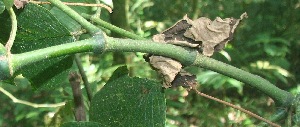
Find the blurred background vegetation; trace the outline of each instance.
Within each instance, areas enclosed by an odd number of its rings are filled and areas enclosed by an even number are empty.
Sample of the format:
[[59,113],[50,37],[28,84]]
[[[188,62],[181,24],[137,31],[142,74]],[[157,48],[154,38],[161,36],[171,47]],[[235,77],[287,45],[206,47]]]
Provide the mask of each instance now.
[[[258,75],[268,80],[280,88],[295,94],[300,92],[300,12],[300,0],[285,0],[281,1],[267,0],[191,0],[187,1],[183,0],[102,0],[103,3],[114,7],[114,13],[110,14],[103,9],[101,13],[101,19],[105,20],[115,25],[135,33],[146,38],[151,38],[152,35],[159,33],[171,26],[185,15],[193,19],[200,17],[208,17],[212,19],[218,16],[222,18],[233,17],[238,18],[242,13],[247,12],[249,18],[242,21],[235,33],[234,38],[227,46],[224,52],[216,53],[213,58]],[[0,83],[1,88],[2,87],[20,99],[36,103],[51,103],[66,102],[66,106],[54,108],[36,108],[12,102],[8,97],[0,92],[0,126],[17,126],[21,127],[32,126],[53,126],[65,122],[74,120],[72,109],[73,102],[71,88],[67,80],[61,83],[60,88],[56,88],[52,90],[34,90],[30,85],[26,79],[20,77],[15,80],[16,86]],[[192,92],[188,93],[185,89],[181,88],[166,89],[167,107],[167,122],[166,126],[170,127],[181,126],[234,126],[257,125],[259,121],[244,114],[239,111],[199,96]],[[200,85],[198,87],[202,92],[243,107],[266,118],[267,118],[277,109],[270,98],[247,85],[233,79],[205,69],[201,69],[192,67],[185,68],[192,73],[197,75],[197,79]],[[143,59],[143,53],[108,53],[100,55],[96,55],[89,53],[85,53],[80,55],[85,70],[88,76],[93,92],[99,91],[109,78],[113,71],[118,67],[125,64],[129,67],[131,76],[145,77],[152,79],[159,79],[157,75]],[[121,36],[104,29],[108,35],[116,37],[123,37]],[[75,65],[71,70],[77,70]],[[85,99],[87,100],[86,93],[84,93]]]

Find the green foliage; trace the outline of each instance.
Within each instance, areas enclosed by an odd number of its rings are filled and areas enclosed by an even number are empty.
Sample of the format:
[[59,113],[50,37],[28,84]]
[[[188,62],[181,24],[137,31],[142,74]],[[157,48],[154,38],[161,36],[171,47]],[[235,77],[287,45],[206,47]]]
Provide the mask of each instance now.
[[[135,33],[148,38],[162,31],[172,25],[186,14],[193,19],[203,16],[213,18],[217,16],[224,17],[237,17],[244,12],[248,12],[249,18],[243,21],[236,34],[225,50],[229,55],[225,57],[221,54],[215,54],[213,58],[258,75],[268,80],[284,90],[291,91],[296,94],[300,92],[300,66],[300,51],[299,20],[300,16],[299,9],[299,1],[294,0],[278,1],[249,0],[241,1],[230,1],[192,0],[188,1],[178,0],[130,0],[128,17],[130,29]],[[81,58],[93,92],[96,93],[90,107],[86,101],[86,109],[90,112],[89,120],[99,122],[103,125],[120,125],[111,121],[126,121],[126,125],[130,125],[132,121],[146,125],[157,123],[168,126],[255,126],[260,122],[240,112],[203,98],[193,93],[189,93],[184,89],[180,88],[168,89],[162,94],[158,83],[144,78],[159,79],[156,74],[143,59],[141,54],[124,53],[125,57],[124,63],[115,64],[112,53],[100,54],[81,54]],[[18,71],[18,74],[22,73],[31,83],[22,77],[18,77],[14,80],[16,87],[0,83],[15,96],[22,99],[38,103],[54,103],[64,101],[68,102],[65,106],[56,108],[33,108],[20,104],[14,103],[0,92],[0,98],[4,103],[0,103],[0,126],[57,126],[66,121],[62,126],[98,126],[99,123],[87,122],[74,122],[73,107],[72,93],[69,87],[65,87],[69,69],[72,65],[73,57],[67,56],[31,64]],[[31,4],[27,4],[24,9],[16,10],[18,18],[18,31],[16,40],[11,53],[21,53],[60,44],[73,42],[76,38],[69,32],[76,32],[82,29],[79,24],[57,8],[51,5],[42,5],[46,8]],[[196,75],[200,85],[198,87],[202,92],[238,105],[267,118],[275,111],[273,118],[283,123],[288,120],[284,119],[287,114],[285,108],[275,113],[276,108],[270,99],[255,89],[249,87],[238,81],[208,70],[191,68],[186,69]],[[10,20],[4,6],[12,7],[11,3],[5,4],[0,0],[0,43],[4,45],[8,40],[10,29]],[[77,7],[71,7],[79,13],[94,14],[95,7]],[[123,65],[128,65],[130,76],[137,76],[142,78],[132,78],[126,75],[125,67],[119,69],[111,76],[115,69]],[[109,22],[110,14],[103,9],[100,18]],[[299,105],[296,106],[294,121],[299,122]],[[93,0],[76,0],[75,2],[95,3]],[[155,119],[151,119],[151,109],[160,116],[154,115]],[[32,88],[44,88],[45,90],[33,92]],[[109,36],[110,30],[105,30]],[[54,114],[51,118],[48,114]],[[167,103],[165,107],[165,97]],[[83,97],[86,98],[86,92]]]
[[[21,53],[43,48],[61,44],[73,42],[74,40],[73,36],[70,35],[70,33],[49,11],[42,7],[34,4],[28,4],[24,10],[18,15],[18,33],[12,49],[12,53]],[[71,67],[73,59],[71,56],[66,56],[57,58],[44,60],[39,62],[30,64],[18,71],[20,73],[30,81],[35,88],[43,87],[54,88],[61,82],[67,79],[67,75],[68,73],[67,69]],[[28,20],[30,19],[36,19],[34,20]],[[12,64],[18,64],[17,62]]]
[[164,93],[162,93],[162,89],[160,84],[151,80],[139,78],[130,78],[127,74],[127,69],[125,65],[116,70],[107,83],[100,91],[95,94],[91,103],[90,112],[90,120],[94,121],[110,126],[165,126],[165,111],[166,107],[165,102]]
[[10,9],[13,5],[14,4],[14,0],[0,0],[3,1],[4,4],[6,9]]
[[0,2],[0,14],[2,14],[5,9],[5,6],[2,0]]

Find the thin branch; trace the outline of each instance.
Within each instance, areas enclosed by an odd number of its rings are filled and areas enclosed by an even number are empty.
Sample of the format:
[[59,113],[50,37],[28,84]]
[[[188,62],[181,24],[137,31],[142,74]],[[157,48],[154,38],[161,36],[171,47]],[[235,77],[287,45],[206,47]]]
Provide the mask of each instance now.
[[84,70],[82,65],[81,60],[78,54],[75,54],[75,61],[78,67],[80,74],[82,78],[83,82],[84,85],[88,96],[89,102],[91,102],[92,96],[93,95],[90,87],[89,82]]
[[7,51],[7,58],[9,63],[9,67],[10,75],[13,75],[13,71],[12,64],[10,64],[11,62],[11,47],[12,47],[16,36],[17,28],[17,21],[16,16],[13,10],[13,8],[9,8],[11,9],[8,9],[8,12],[10,16],[11,22],[11,28],[12,26],[9,38],[5,46],[5,47]]
[[[94,15],[93,13],[93,17],[98,18],[100,18],[101,11],[101,7],[97,7],[97,9],[95,13]],[[100,0],[95,0],[96,4],[100,4]],[[111,13],[113,12],[108,11]]]
[[119,27],[113,25],[99,18],[97,18],[87,14],[82,14],[80,15],[87,19],[89,19],[93,22],[94,22],[103,27],[107,29],[112,31],[113,32],[117,33],[121,35],[132,39],[140,40],[144,40],[146,39],[140,36],[125,30]]
[[211,70],[235,79],[251,86],[263,92],[272,98],[275,102],[277,106],[282,106],[284,107],[292,104],[294,97],[292,94],[279,88],[271,83],[265,79],[257,75],[255,75],[243,70],[222,62],[217,60],[206,57],[201,54],[198,54],[196,59],[193,65]]
[[75,107],[75,117],[76,121],[86,121],[86,113],[85,113],[83,100],[82,93],[80,86],[81,78],[79,74],[75,72],[74,73],[70,73],[69,76],[69,81],[72,88],[73,95]]
[[253,113],[245,109],[238,106],[234,105],[230,103],[219,99],[208,95],[200,92],[201,91],[199,91],[193,86],[192,88],[197,94],[201,96],[215,101],[231,107],[235,109],[239,110],[255,118],[265,122],[275,127],[279,127],[281,126],[268,120]]
[[[100,7],[104,8],[110,13],[112,13],[113,12],[111,8],[108,6],[104,4],[97,3],[97,4],[82,3],[65,2],[62,2],[63,4],[73,6],[83,6],[96,7]],[[50,2],[36,1],[30,1],[30,3],[39,4],[52,4]]]
[[75,11],[68,6],[64,4],[64,3],[59,0],[48,0],[50,3],[54,5],[58,8],[64,12],[73,19],[83,26],[83,28],[87,29],[90,34],[94,35],[98,34],[102,34],[102,31],[98,28],[89,22],[84,18],[81,16]]
[[54,108],[62,106],[66,105],[65,104],[65,102],[63,102],[55,104],[39,104],[28,102],[29,101],[20,100],[15,97],[10,93],[1,87],[0,86],[0,91],[10,98],[14,103],[18,103],[30,106],[36,108]]

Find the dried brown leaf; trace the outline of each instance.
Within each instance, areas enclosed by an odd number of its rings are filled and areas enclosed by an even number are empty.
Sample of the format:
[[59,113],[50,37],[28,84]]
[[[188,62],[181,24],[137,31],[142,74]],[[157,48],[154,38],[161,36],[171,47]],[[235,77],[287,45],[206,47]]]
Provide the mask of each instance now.
[[[193,21],[186,16],[181,20],[180,19],[177,23],[160,34],[154,35],[152,39],[154,41],[162,43],[167,43],[182,46],[194,48],[198,48],[202,49],[202,54],[209,56],[213,55],[214,51],[218,51],[223,49],[228,41],[232,39],[234,31],[240,20],[247,16],[243,14],[240,19],[228,18],[222,19],[218,17],[213,21],[207,18],[202,17]],[[163,57],[161,56],[149,55],[144,57],[149,60],[149,62],[152,67],[158,71],[158,73],[162,75],[163,79],[163,85],[166,89],[172,86],[177,86],[190,87],[196,85],[197,83],[195,79],[196,77],[183,71],[181,63],[170,58]]]
[[23,8],[29,1],[30,0],[14,0],[14,4],[17,9]]
[[168,88],[172,86],[171,83],[175,78],[175,77],[181,69],[182,67],[181,63],[170,58],[168,58],[160,56],[150,56],[149,59],[149,61],[153,68],[155,68],[158,72],[159,73],[163,76],[163,87]]
[[172,87],[175,87],[182,86],[182,87],[190,89],[194,87],[198,84],[196,80],[196,76],[182,70],[176,75],[175,79],[172,82]]
[[218,17],[213,21],[207,18],[203,17],[200,18],[193,21],[186,16],[183,19],[187,21],[187,23],[191,24],[193,26],[187,30],[184,34],[185,37],[192,39],[197,42],[202,42],[201,47],[203,51],[202,53],[207,56],[209,56],[213,55],[214,51],[218,51],[222,50],[225,46],[227,42],[233,38],[233,34],[236,27],[239,24],[240,20],[246,17],[246,13],[245,13],[241,15],[241,19],[228,18],[222,19]]

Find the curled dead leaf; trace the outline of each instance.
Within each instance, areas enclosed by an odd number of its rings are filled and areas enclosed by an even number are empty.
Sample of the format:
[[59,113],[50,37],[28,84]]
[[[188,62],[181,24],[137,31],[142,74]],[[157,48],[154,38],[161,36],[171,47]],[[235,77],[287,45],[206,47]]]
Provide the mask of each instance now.
[[[212,21],[206,17],[202,17],[198,19],[194,20],[189,19],[186,15],[183,19],[178,21],[177,23],[160,34],[154,35],[152,39],[157,42],[163,43],[167,43],[181,46],[200,49],[203,55],[210,56],[216,51],[223,50],[227,42],[233,38],[233,34],[235,29],[239,23],[243,18],[247,17],[246,12],[240,16],[240,19],[228,18],[222,19],[219,17]],[[159,56],[151,55],[145,58],[148,59],[151,66],[158,71],[158,73],[162,75],[163,79],[163,85],[166,89],[172,86],[178,86],[189,87],[197,84],[195,79],[196,77],[183,71],[181,63],[170,58]]]
[[29,1],[30,0],[14,0],[14,4],[17,9],[23,8]]
[[159,56],[154,56],[154,55],[149,57],[149,61],[153,68],[155,68],[158,72],[160,74],[163,76],[163,87],[168,88],[172,86],[171,83],[175,78],[175,77],[181,69],[182,67],[181,63],[170,58]]

